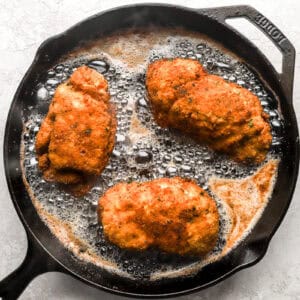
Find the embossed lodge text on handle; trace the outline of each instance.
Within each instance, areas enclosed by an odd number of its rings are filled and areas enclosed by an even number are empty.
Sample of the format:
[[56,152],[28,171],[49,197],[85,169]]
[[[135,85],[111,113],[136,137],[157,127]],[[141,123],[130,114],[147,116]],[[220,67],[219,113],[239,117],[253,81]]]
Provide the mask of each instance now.
[[235,6],[229,6],[206,9],[204,11],[215,17],[221,23],[226,24],[226,19],[231,18],[236,18],[243,17],[247,19],[254,25],[262,31],[279,49],[282,54],[282,72],[278,73],[277,71],[277,76],[281,83],[283,89],[288,101],[292,104],[293,92],[294,71],[295,65],[295,49],[291,43],[288,39],[275,25],[259,12],[251,6],[243,5],[239,5]]
[[286,38],[280,31],[278,28],[262,15],[261,14],[257,14],[254,18],[254,22],[266,32],[274,41],[280,45]]

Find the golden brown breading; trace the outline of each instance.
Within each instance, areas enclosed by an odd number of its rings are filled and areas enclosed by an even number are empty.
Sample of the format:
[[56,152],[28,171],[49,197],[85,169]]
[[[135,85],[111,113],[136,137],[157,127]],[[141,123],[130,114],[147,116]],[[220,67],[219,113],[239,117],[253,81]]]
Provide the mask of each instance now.
[[98,209],[99,215],[99,221],[103,223],[104,232],[110,241],[122,248],[141,250],[145,249],[151,246],[155,246],[166,252],[175,253],[182,255],[194,255],[201,256],[206,254],[212,250],[216,244],[218,238],[219,226],[219,214],[214,200],[201,188],[196,183],[177,177],[172,178],[164,178],[142,183],[137,182],[129,183],[120,183],[109,189],[99,201]]
[[[116,120],[114,112],[109,102],[109,95],[107,82],[101,74],[83,65],[75,71],[67,82],[60,84],[57,88],[49,109],[48,113],[36,137],[36,149],[40,167],[46,180],[53,181],[65,184],[75,184],[74,189],[78,195],[78,185],[82,185],[90,177],[100,175],[107,163],[114,144],[116,125]],[[87,189],[81,188],[82,191]]]
[[259,99],[252,93],[234,83],[229,83],[220,77],[213,75],[204,72],[199,62],[189,59],[177,59],[171,60],[162,60],[154,62],[147,69],[146,84],[155,119],[160,126],[176,128],[193,136],[199,141],[209,145],[212,149],[226,153],[238,161],[250,161],[258,163],[262,162],[265,158],[272,140],[267,114],[263,112]]
[[147,71],[146,84],[149,97],[153,105],[154,114],[159,125],[164,127],[169,125],[166,117],[168,112],[181,93],[180,87],[191,81],[197,80],[206,74],[203,68],[196,60],[172,59],[163,59],[156,61],[150,65]]

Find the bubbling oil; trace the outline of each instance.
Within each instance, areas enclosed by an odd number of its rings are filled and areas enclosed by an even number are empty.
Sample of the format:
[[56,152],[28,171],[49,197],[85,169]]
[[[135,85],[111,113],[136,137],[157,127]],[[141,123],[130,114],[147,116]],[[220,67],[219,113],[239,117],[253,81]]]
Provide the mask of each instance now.
[[[98,53],[91,55],[77,53],[74,57],[66,58],[47,72],[45,80],[37,85],[35,93],[36,106],[26,107],[28,111],[24,117],[25,128],[23,136],[24,150],[23,168],[25,177],[34,196],[47,212],[70,225],[76,237],[85,241],[89,248],[99,256],[114,263],[133,278],[147,280],[156,272],[168,274],[199,262],[199,258],[170,255],[154,249],[138,252],[121,249],[107,240],[104,235],[102,226],[98,223],[97,208],[98,200],[105,191],[119,182],[146,181],[157,178],[177,176],[192,179],[211,194],[208,188],[208,180],[213,176],[236,179],[245,177],[254,173],[257,167],[238,164],[224,155],[218,154],[173,130],[159,127],[155,122],[150,109],[145,90],[145,75],[147,64],[161,58],[181,57],[199,60],[209,73],[221,76],[228,81],[237,83],[258,96],[265,112],[269,113],[273,139],[268,159],[275,155],[279,157],[283,127],[276,99],[271,97],[255,74],[243,63],[229,54],[220,50],[200,37],[192,37],[181,35],[168,35],[165,31],[156,44],[151,46],[145,56],[145,63],[141,63],[135,68],[129,67],[117,57],[103,52],[99,49]],[[108,82],[112,102],[115,107],[118,123],[115,146],[108,164],[95,185],[85,196],[77,198],[67,193],[54,183],[45,182],[38,168],[35,150],[35,137],[47,112],[49,104],[57,86],[68,78],[76,68],[84,64],[88,65],[104,75]],[[216,247],[208,257],[202,259],[202,265],[221,252],[225,242],[225,236],[230,222],[221,199],[215,199],[220,213],[220,235]],[[142,37],[147,40],[147,33]],[[127,44],[132,40],[127,37]],[[136,52],[140,51],[136,45]]]

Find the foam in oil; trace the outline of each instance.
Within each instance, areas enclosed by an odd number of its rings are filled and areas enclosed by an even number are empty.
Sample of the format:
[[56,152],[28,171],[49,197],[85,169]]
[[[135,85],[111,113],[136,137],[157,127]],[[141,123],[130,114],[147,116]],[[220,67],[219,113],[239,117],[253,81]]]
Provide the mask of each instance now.
[[[157,178],[179,176],[192,179],[211,194],[208,185],[209,179],[214,176],[235,179],[247,177],[256,171],[256,167],[238,164],[227,157],[216,153],[173,130],[159,127],[154,121],[146,95],[144,80],[147,63],[165,57],[183,57],[198,60],[210,73],[222,76],[225,80],[239,84],[258,96],[265,112],[269,113],[273,140],[268,158],[280,154],[281,139],[283,127],[276,99],[270,96],[259,79],[241,62],[230,55],[223,52],[200,37],[191,37],[187,34],[173,35],[163,32],[154,45],[152,45],[144,55],[146,60],[135,67],[128,67],[124,61],[115,56],[100,50],[92,56],[81,54],[68,58],[46,72],[46,80],[37,85],[35,95],[38,104],[34,107],[30,107],[24,120],[26,125],[23,136],[24,148],[24,156],[23,167],[26,179],[35,198],[39,201],[46,211],[61,220],[70,224],[75,236],[86,242],[96,255],[114,263],[133,278],[148,280],[154,273],[168,274],[199,262],[199,258],[183,257],[163,253],[155,249],[151,249],[141,252],[135,252],[121,249],[109,242],[104,236],[102,226],[98,223],[97,210],[98,199],[109,188],[119,182],[146,181]],[[34,144],[36,135],[44,118],[56,87],[68,78],[75,69],[82,64],[86,64],[104,75],[108,81],[112,101],[116,110],[118,123],[115,147],[108,164],[95,185],[85,196],[78,198],[62,190],[54,183],[45,182],[38,168]],[[211,255],[216,255],[221,252],[225,242],[225,234],[230,222],[224,204],[220,199],[216,198],[217,204],[221,218],[220,222],[221,228],[218,244]],[[138,48],[138,45],[131,45],[131,49]],[[133,32],[132,40],[138,40]],[[131,43],[131,39],[127,37],[127,43]],[[142,39],[148,39],[145,33]],[[201,265],[206,264],[204,259]]]

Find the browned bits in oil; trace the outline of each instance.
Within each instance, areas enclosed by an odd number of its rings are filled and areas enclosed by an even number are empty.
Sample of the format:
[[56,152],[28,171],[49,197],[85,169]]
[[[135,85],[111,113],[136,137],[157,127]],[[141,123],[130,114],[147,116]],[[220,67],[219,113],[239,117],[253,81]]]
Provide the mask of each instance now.
[[[145,181],[157,178],[176,176],[193,179],[209,193],[208,180],[213,176],[235,179],[244,178],[254,173],[258,167],[240,165],[224,156],[218,155],[207,148],[174,131],[159,127],[154,121],[145,92],[144,76],[148,62],[165,57],[187,57],[199,60],[208,72],[221,76],[226,80],[234,82],[248,89],[258,96],[264,109],[270,116],[273,141],[270,156],[280,156],[282,129],[282,122],[276,100],[270,96],[258,78],[240,61],[202,36],[181,30],[164,30],[152,28],[151,32],[135,33],[127,32],[123,39],[120,35],[105,38],[79,49],[62,59],[60,63],[45,72],[46,80],[38,84],[34,94],[36,106],[31,106],[24,112],[23,157],[24,175],[38,203],[43,206],[45,211],[65,223],[69,224],[75,237],[83,241],[95,255],[112,262],[129,276],[145,280],[168,276],[195,266],[199,268],[210,261],[186,257],[170,256],[153,249],[142,252],[122,251],[104,238],[102,225],[98,224],[97,209],[98,198],[110,187],[120,182]],[[85,63],[102,73],[108,82],[112,101],[116,110],[118,126],[114,151],[107,166],[91,191],[81,198],[77,198],[61,190],[53,183],[45,182],[38,170],[34,144],[35,138],[57,85],[67,79],[74,69]],[[216,198],[219,213],[221,218],[219,239],[212,255],[220,254],[225,243],[225,235],[229,224],[222,199]],[[124,49],[131,49],[127,55]],[[187,274],[192,271],[183,271]],[[175,273],[174,266],[178,269]],[[88,130],[83,134],[89,134]]]

